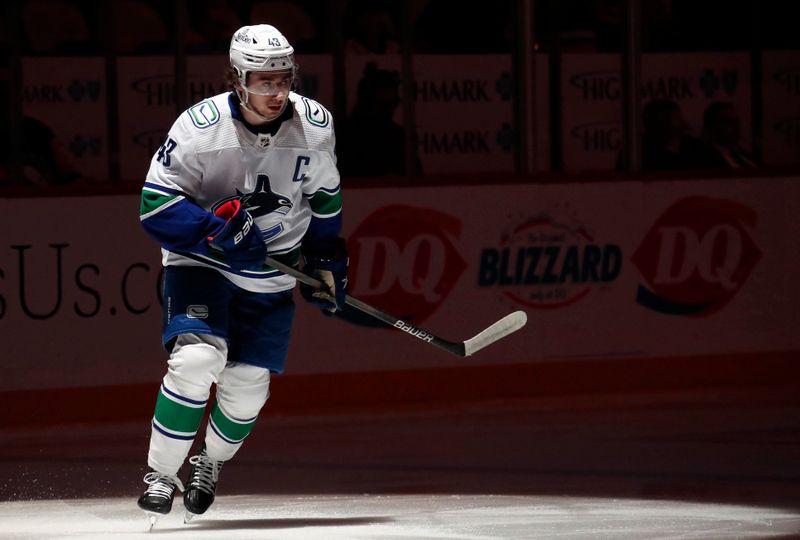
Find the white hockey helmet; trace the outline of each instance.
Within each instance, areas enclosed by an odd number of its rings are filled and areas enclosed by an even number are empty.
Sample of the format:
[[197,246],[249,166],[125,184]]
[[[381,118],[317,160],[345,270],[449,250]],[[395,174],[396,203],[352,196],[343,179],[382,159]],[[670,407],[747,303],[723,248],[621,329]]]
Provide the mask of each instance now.
[[229,52],[231,65],[235,72],[242,87],[247,87],[247,74],[252,71],[277,71],[290,70],[293,77],[297,70],[297,66],[294,60],[294,49],[276,27],[265,24],[245,26],[235,32],[231,40]]

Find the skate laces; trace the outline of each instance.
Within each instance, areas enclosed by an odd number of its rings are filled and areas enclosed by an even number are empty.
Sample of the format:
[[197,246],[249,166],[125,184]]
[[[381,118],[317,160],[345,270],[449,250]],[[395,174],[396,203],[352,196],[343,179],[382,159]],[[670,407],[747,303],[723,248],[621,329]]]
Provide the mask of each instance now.
[[217,481],[219,477],[219,472],[224,462],[215,460],[208,457],[204,450],[201,454],[193,456],[189,459],[189,463],[193,465],[192,472],[192,476],[189,482],[190,486],[198,488],[210,494],[214,494]]
[[162,497],[167,499],[171,498],[176,487],[178,487],[183,491],[184,487],[180,479],[175,475],[169,475],[155,471],[151,471],[144,476],[143,481],[149,486],[146,490],[146,494]]

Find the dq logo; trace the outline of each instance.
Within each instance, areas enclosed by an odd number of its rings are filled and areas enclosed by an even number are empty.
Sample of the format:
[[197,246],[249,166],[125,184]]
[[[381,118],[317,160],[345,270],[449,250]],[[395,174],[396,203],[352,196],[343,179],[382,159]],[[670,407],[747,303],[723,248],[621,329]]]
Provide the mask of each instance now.
[[747,231],[755,227],[756,215],[752,209],[731,201],[701,197],[690,197],[681,200],[669,207],[648,232],[632,259],[647,284],[638,286],[637,303],[660,313],[676,315],[708,316],[719,310],[734,297],[751,273],[762,254]]
[[451,216],[434,210],[397,205],[380,208],[365,219],[349,237],[350,265],[350,293],[366,302],[396,314],[404,320],[418,324],[427,319],[445,299],[467,266],[452,242],[460,237],[462,222]]

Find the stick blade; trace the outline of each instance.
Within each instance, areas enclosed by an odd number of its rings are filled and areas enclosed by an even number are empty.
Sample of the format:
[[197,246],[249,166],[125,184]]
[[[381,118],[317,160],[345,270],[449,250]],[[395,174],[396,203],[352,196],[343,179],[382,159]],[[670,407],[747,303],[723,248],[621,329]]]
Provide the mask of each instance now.
[[527,314],[523,311],[516,311],[506,316],[493,324],[475,336],[469,339],[464,342],[465,350],[465,356],[470,355],[522,328],[527,323]]

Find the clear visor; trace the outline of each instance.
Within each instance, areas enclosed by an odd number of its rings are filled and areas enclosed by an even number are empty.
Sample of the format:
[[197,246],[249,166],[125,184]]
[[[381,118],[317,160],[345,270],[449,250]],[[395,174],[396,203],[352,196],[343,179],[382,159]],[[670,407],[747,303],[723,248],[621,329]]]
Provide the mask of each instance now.
[[245,88],[250,93],[263,96],[272,96],[282,94],[287,94],[291,89],[294,79],[293,74],[289,73],[276,74],[267,72],[256,72],[248,74],[247,81]]

